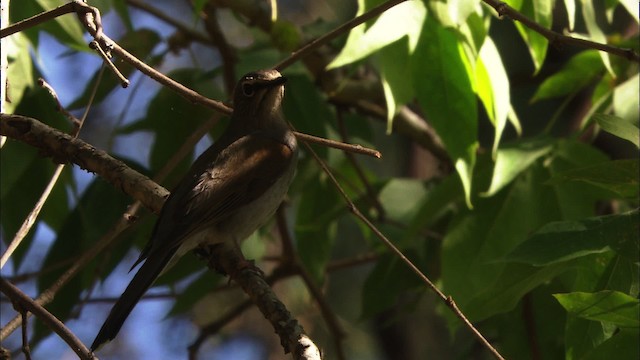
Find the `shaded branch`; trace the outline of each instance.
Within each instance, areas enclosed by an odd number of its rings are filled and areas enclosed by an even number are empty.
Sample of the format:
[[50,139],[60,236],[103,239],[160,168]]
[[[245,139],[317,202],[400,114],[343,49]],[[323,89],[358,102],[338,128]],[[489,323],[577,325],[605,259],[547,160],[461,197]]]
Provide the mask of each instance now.
[[223,243],[211,246],[204,246],[199,249],[208,254],[210,268],[216,270],[222,270],[229,275],[232,280],[239,284],[245,293],[249,295],[252,301],[258,308],[263,315],[271,324],[275,331],[279,336],[285,353],[291,352],[294,359],[308,360],[321,359],[320,352],[316,346],[305,333],[301,325],[291,315],[284,305],[277,297],[270,286],[265,280],[262,272],[244,258],[236,243]]
[[41,150],[44,155],[53,158],[54,162],[63,163],[72,162],[88,171],[99,175],[130,196],[142,202],[144,206],[158,213],[162,206],[164,197],[168,195],[168,191],[147,177],[135,171],[119,160],[83,141],[72,137],[48,126],[35,119],[18,115],[0,114],[0,134],[19,140]]
[[93,359],[95,358],[91,351],[59,320],[40,305],[13,285],[3,278],[0,278],[0,290],[16,304],[19,304],[19,307],[32,313],[42,321],[52,330],[62,338],[77,355],[82,359]]

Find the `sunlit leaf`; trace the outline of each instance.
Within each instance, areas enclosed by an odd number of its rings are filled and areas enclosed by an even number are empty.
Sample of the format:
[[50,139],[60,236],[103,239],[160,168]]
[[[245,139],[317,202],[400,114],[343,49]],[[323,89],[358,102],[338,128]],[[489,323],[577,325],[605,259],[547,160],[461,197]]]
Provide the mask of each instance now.
[[[594,9],[593,0],[580,0],[582,10],[582,14],[588,31],[591,39],[596,42],[607,44],[607,39],[603,31],[597,22],[596,17],[596,10]],[[599,54],[605,67],[608,71],[610,73],[615,76],[612,68],[608,52],[601,51]]]
[[[623,119],[627,122],[633,124],[637,129],[640,116],[640,99],[638,95],[638,89],[640,89],[640,75],[636,73],[635,75],[615,88],[613,98],[613,105],[615,114]],[[636,128],[636,140],[637,138],[638,132]]]
[[568,27],[571,32],[574,28],[576,8],[575,1],[576,0],[564,0],[564,3],[568,18]]
[[413,52],[420,36],[420,29],[427,13],[423,1],[407,1],[391,8],[381,15],[378,19],[370,28],[365,30],[364,24],[352,29],[345,45],[340,53],[327,67],[329,69],[335,68],[349,64],[362,59],[403,37],[407,36],[409,40],[409,51]]
[[511,102],[509,81],[499,53],[492,40],[487,37],[480,51],[476,67],[477,88],[478,94],[483,103],[491,121],[495,128],[492,152],[495,156],[501,137],[506,125]]
[[639,12],[640,13],[639,7],[637,2],[633,0],[619,0],[619,3],[623,5],[624,7],[635,20],[637,24],[640,20]]

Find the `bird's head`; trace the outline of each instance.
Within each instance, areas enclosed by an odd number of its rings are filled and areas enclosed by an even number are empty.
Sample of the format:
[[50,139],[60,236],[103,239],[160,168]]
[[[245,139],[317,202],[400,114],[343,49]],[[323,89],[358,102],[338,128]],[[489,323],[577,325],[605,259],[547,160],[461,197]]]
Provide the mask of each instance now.
[[[262,70],[245,74],[235,87],[233,103],[235,114],[259,120],[268,120],[273,118],[279,116],[281,104],[284,94],[284,86],[286,79],[276,70]],[[242,119],[245,121],[251,121],[248,119]]]

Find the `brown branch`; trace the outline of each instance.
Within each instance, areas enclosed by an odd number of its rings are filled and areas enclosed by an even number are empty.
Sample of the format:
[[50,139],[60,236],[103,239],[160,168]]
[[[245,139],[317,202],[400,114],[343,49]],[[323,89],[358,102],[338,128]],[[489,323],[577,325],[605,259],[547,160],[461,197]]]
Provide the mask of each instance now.
[[481,0],[485,3],[492,7],[496,11],[499,16],[507,16],[512,19],[520,22],[527,27],[542,35],[548,40],[550,44],[561,43],[577,47],[594,49],[609,53],[635,62],[640,63],[640,55],[632,49],[624,49],[606,44],[599,43],[588,40],[576,38],[564,35],[548,29],[533,21],[504,2],[497,0]]
[[19,304],[19,307],[27,310],[35,315],[47,325],[52,330],[62,338],[77,355],[82,359],[93,359],[95,358],[91,352],[66,326],[39,304],[3,278],[0,278],[0,290],[15,303]]

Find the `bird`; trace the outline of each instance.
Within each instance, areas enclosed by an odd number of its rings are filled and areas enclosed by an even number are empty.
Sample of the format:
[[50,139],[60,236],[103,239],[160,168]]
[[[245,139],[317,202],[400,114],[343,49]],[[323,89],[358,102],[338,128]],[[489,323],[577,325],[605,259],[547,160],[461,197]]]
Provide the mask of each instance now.
[[233,111],[224,134],[197,158],[185,176],[173,190],[165,202],[148,243],[130,270],[143,263],[121,296],[115,303],[91,346],[92,352],[115,338],[129,314],[146,291],[162,273],[173,265],[184,254],[202,245],[212,245],[227,242],[239,243],[250,235],[273,215],[285,196],[294,176],[298,154],[298,146],[295,136],[282,115],[281,107],[286,79],[276,70],[262,70],[246,74],[238,81],[233,94]]

